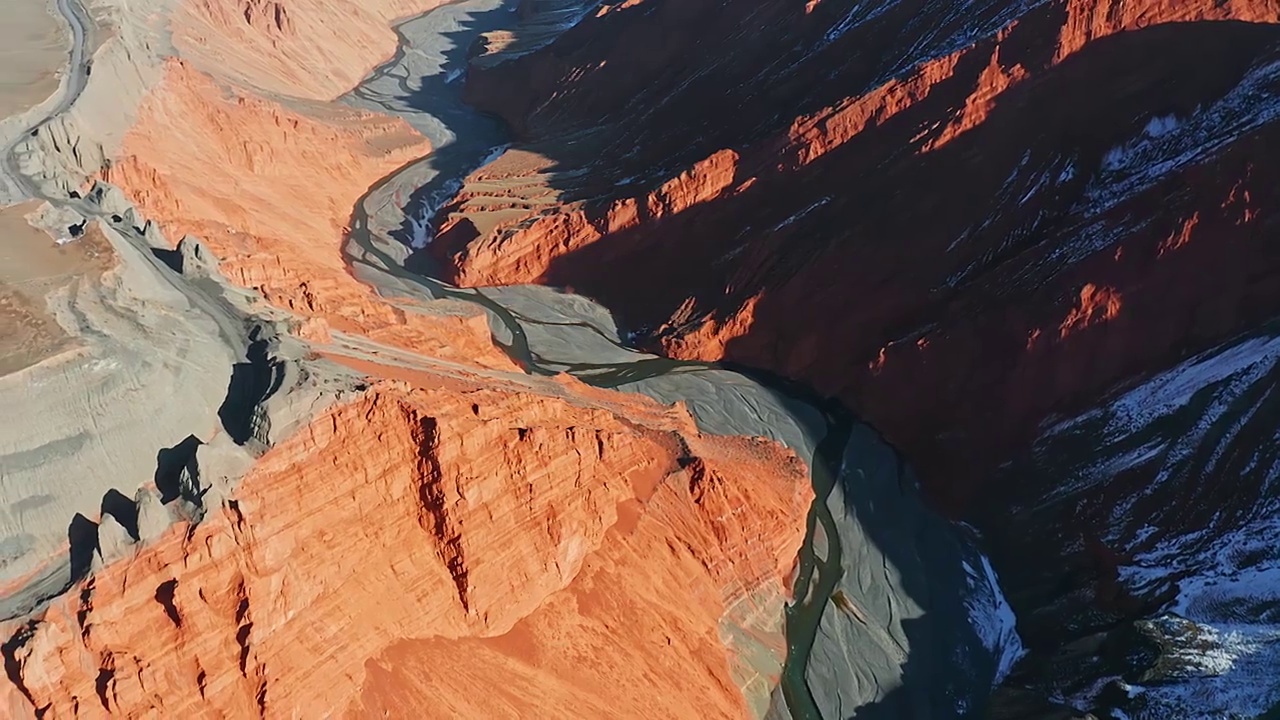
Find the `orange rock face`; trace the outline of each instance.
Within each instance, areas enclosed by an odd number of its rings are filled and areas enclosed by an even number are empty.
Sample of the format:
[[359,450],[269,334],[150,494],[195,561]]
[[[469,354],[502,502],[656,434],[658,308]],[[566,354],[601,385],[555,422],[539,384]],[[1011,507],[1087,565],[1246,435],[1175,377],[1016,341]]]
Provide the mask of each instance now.
[[104,174],[106,179],[122,187],[148,217],[159,223],[173,243],[187,233],[200,238],[220,260],[220,271],[232,282],[259,291],[268,302],[304,317],[324,319],[332,330],[363,333],[381,342],[498,368],[513,366],[492,344],[484,317],[471,311],[456,315],[412,313],[386,303],[349,275],[339,250],[353,205],[369,185],[403,164],[429,152],[429,144],[402,121],[334,108],[322,117],[309,117],[250,94],[227,90],[183,61],[170,61],[164,77],[143,102],[136,125],[126,135],[120,156]]
[[[484,237],[479,238],[475,224],[467,217],[469,196],[464,193],[445,210],[450,216],[441,227],[437,242],[443,247],[457,247],[463,249],[453,262],[456,282],[465,285],[495,285],[529,283],[542,281],[551,262],[560,255],[580,249],[610,234],[634,228],[646,221],[653,221],[714,199],[730,188],[734,180],[738,156],[733,150],[725,150],[714,154],[644,196],[618,199],[604,209],[582,208],[580,204],[567,204],[544,218],[527,222],[525,217],[516,215],[517,222],[496,223]],[[493,170],[482,169],[472,176],[493,179]]]
[[356,4],[326,0],[183,0],[171,20],[174,46],[204,70],[261,90],[314,100],[330,100],[349,90],[377,65],[391,57],[397,48],[397,38],[388,25],[395,19],[424,12],[444,3],[440,0],[373,0]]
[[1066,4],[1068,17],[1062,28],[1056,58],[1060,60],[1082,48],[1089,41],[1127,30],[1134,30],[1162,23],[1231,20],[1250,22],[1273,23],[1280,21],[1280,3],[1275,0],[1194,0],[1174,2],[1167,0],[1140,0],[1136,3],[1122,0],[1069,0]]
[[1095,324],[1113,320],[1120,314],[1122,306],[1121,297],[1113,288],[1099,287],[1087,282],[1081,289],[1078,306],[1072,309],[1059,326],[1059,334],[1062,339],[1075,332]]
[[[106,568],[41,618],[17,630],[5,648],[10,716],[46,717],[318,717],[345,707],[352,716],[411,713],[414,717],[513,716],[667,708],[661,715],[736,717],[745,712],[740,684],[749,684],[736,636],[752,636],[774,653],[782,652],[779,626],[785,579],[801,540],[810,491],[802,463],[771,444],[735,439],[710,440],[684,434],[688,419],[640,401],[633,420],[615,413],[630,402],[619,396],[609,407],[478,387],[469,392],[413,390],[402,384],[381,384],[353,402],[333,408],[263,457],[224,506],[196,527],[175,527],[154,545]],[[420,672],[447,656],[449,672]]]
[[[273,447],[199,524],[177,524],[155,541],[97,571],[41,614],[4,628],[0,715],[17,718],[268,717],[744,717],[766,702],[786,654],[782,609],[813,494],[803,462],[780,446],[760,439],[702,437],[686,410],[560,378],[534,381],[516,373],[485,372],[483,382],[455,366],[448,378],[422,369],[352,359],[331,348],[327,360],[345,363],[374,382],[359,398],[330,408]],[[486,370],[517,369],[493,344],[486,317],[465,304],[389,302],[351,277],[339,251],[354,204],[373,183],[431,149],[405,122],[319,103],[276,101],[272,94],[325,101],[347,90],[396,47],[389,20],[436,6],[436,0],[389,0],[352,6],[327,0],[183,0],[170,25],[182,58],[170,60],[102,177],[120,187],[175,242],[187,234],[201,239],[226,277],[294,316],[294,332],[322,351],[349,335]],[[653,191],[617,203],[606,213],[605,230],[623,230],[731,192],[739,156],[730,150],[712,155]],[[495,245],[486,258],[492,273],[539,272],[547,257],[508,255]],[[565,240],[589,245],[598,218],[583,213],[569,220]]]

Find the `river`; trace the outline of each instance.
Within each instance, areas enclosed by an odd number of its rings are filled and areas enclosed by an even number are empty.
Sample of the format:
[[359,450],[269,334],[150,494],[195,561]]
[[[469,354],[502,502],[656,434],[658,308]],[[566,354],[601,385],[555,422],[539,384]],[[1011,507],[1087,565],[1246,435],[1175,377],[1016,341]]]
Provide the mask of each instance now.
[[[401,44],[397,54],[344,98],[351,105],[402,117],[432,141],[433,154],[401,168],[370,188],[353,210],[345,254],[355,277],[386,293],[470,302],[486,310],[496,342],[529,373],[550,375],[565,371],[593,385],[643,393],[663,402],[685,401],[703,432],[765,436],[786,444],[809,463],[815,495],[800,556],[794,598],[784,613],[788,653],[780,673],[783,702],[757,697],[752,706],[758,713],[806,720],[823,718],[822,707],[879,705],[892,713],[891,680],[907,676],[907,650],[930,612],[929,625],[957,626],[930,630],[928,637],[975,645],[966,623],[979,624],[971,615],[975,553],[949,528],[939,535],[939,551],[958,579],[939,593],[936,581],[908,578],[929,588],[912,594],[902,575],[929,575],[937,570],[920,561],[930,550],[913,547],[913,536],[889,541],[891,525],[916,523],[932,531],[942,527],[903,486],[902,461],[873,433],[852,431],[860,425],[846,409],[780,377],[732,365],[679,361],[640,352],[625,343],[626,334],[607,310],[585,298],[538,286],[462,289],[404,267],[410,252],[430,241],[430,222],[436,210],[460,190],[464,178],[504,148],[508,140],[500,124],[463,104],[460,93],[471,44],[484,30],[516,28],[513,3],[502,0],[463,0],[401,23],[396,29]],[[949,647],[933,669],[953,680],[916,678],[943,689],[945,708],[973,708],[990,689],[996,670],[955,668],[956,653]],[[809,658],[821,636],[832,642],[858,643],[865,667],[811,673]],[[904,520],[858,506],[863,493],[853,479],[867,483],[867,498],[886,488],[902,498],[899,511],[910,516]],[[871,551],[884,566],[882,576],[868,579],[844,566],[847,558],[865,559]],[[886,451],[897,470],[890,476],[860,465],[861,458],[883,458]],[[963,611],[960,616],[938,610],[939,597]],[[845,678],[874,675],[873,690]],[[849,556],[841,538],[858,538],[857,552]],[[819,702],[811,685],[816,681],[824,688]],[[844,611],[833,609],[833,597],[840,597]]]

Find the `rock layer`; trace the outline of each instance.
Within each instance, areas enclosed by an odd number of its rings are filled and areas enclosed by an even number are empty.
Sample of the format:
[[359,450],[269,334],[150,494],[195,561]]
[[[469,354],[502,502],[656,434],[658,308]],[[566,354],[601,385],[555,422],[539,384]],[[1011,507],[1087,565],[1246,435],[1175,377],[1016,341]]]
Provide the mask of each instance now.
[[[852,2],[824,2],[810,9],[770,2],[760,6],[651,2],[600,13],[540,52],[474,73],[468,89],[473,102],[510,120],[542,162],[492,166],[477,172],[443,219],[437,253],[456,279],[476,285],[537,281],[567,286],[603,300],[670,354],[693,359],[725,358],[776,370],[848,400],[921,466],[923,481],[950,512],[963,514],[994,466],[1029,441],[1028,431],[1049,414],[1086,406],[1110,387],[1253,325],[1279,308],[1262,167],[1248,160],[1271,143],[1280,7],[1271,2],[986,4],[974,10],[900,2],[875,14]],[[685,70],[664,75],[664,58],[631,51],[661,36],[666,53],[693,52]],[[1213,67],[1178,59],[1190,43],[1217,53]],[[577,137],[590,150],[558,150],[555,138]],[[696,35],[668,30],[677,19],[703,28]],[[770,78],[768,102],[751,99],[764,77]],[[711,86],[740,88],[709,105]],[[494,173],[502,171],[509,196],[493,192]],[[750,32],[760,39],[746,47],[735,41]],[[505,200],[500,222],[486,211]],[[551,194],[559,208],[525,189]]]
[[[440,392],[380,384],[354,402],[334,407],[263,457],[221,509],[198,526],[175,527],[154,544],[96,574],[80,591],[16,632],[5,647],[10,709],[52,717],[171,715],[295,717],[347,706],[361,717],[381,707],[420,707],[426,714],[449,718],[460,708],[525,717],[557,699],[586,710],[612,707],[612,699],[640,711],[654,702],[693,715],[740,716],[744,701],[731,673],[738,649],[726,649],[714,629],[718,623],[741,624],[780,654],[779,621],[787,574],[799,543],[810,492],[800,462],[769,444],[688,436],[678,415],[640,412],[657,425],[638,425],[603,408],[486,389]],[[559,677],[558,698],[523,692],[519,679],[496,692],[491,677],[509,670],[518,678]],[[548,647],[569,664],[578,652],[597,663],[563,675],[540,658]],[[411,670],[443,651],[451,656],[451,673],[414,676]],[[454,707],[427,693],[435,682],[458,691]]]
[[259,292],[267,302],[301,316],[325,322],[332,329],[365,334],[381,342],[499,368],[511,368],[511,363],[491,344],[484,318],[474,312],[426,313],[398,308],[380,299],[349,275],[338,248],[353,205],[370,183],[429,150],[429,144],[401,121],[335,108],[309,116],[244,92],[229,91],[181,60],[169,60],[163,79],[151,90],[138,111],[138,120],[125,137],[120,154],[102,174],[120,187],[173,241],[187,235],[199,236],[220,260],[220,271],[233,283]]
[[[559,378],[530,378],[494,346],[486,316],[467,303],[383,296],[352,279],[339,254],[353,206],[372,183],[430,149],[405,123],[303,99],[330,98],[390,52],[388,18],[417,8],[401,2],[358,9],[352,26],[332,22],[336,4],[195,2],[182,5],[172,25],[179,58],[157,38],[166,9],[144,3],[119,6],[122,36],[98,54],[84,97],[98,98],[125,74],[127,95],[109,118],[85,109],[54,120],[22,148],[23,162],[54,202],[90,214],[126,246],[132,274],[112,288],[164,329],[186,315],[199,316],[199,340],[216,345],[195,364],[180,345],[164,361],[201,374],[200,403],[181,403],[180,422],[147,425],[180,436],[152,457],[129,444],[129,462],[101,462],[102,508],[82,511],[68,529],[69,590],[22,579],[21,597],[4,595],[5,609],[35,593],[4,626],[2,708],[12,717],[282,717],[400,713],[453,716],[436,693],[446,684],[459,708],[490,715],[530,716],[570,707],[592,715],[655,707],[673,715],[737,717],[761,712],[783,663],[782,610],[812,495],[803,461],[771,440],[703,437],[685,410]],[[263,328],[293,328],[289,357],[277,357]],[[456,677],[408,673],[442,655],[450,656]],[[62,389],[74,398],[94,397],[73,377]],[[94,307],[91,319],[140,323]],[[506,695],[491,678],[502,672],[514,678]],[[322,359],[303,342],[328,346]]]

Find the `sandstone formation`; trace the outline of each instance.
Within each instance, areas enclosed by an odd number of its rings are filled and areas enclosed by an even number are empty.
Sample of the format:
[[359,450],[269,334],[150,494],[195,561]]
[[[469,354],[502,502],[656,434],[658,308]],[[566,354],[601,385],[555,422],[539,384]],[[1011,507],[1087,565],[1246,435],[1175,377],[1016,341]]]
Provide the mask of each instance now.
[[[725,13],[697,36],[703,54],[741,28],[775,28],[739,61],[630,95],[662,65],[654,59],[643,70],[615,61],[667,20],[703,18],[710,5],[653,3],[653,12],[619,9],[584,22],[546,50],[474,75],[471,96],[534,139],[578,131],[577,117],[618,117],[601,132],[593,165],[572,154],[510,168],[506,186],[555,188],[563,208],[525,200],[517,189],[501,222],[472,220],[471,207],[488,201],[498,164],[477,173],[443,222],[437,248],[460,281],[476,284],[539,281],[568,285],[606,301],[637,326],[666,326],[654,339],[680,357],[725,357],[782,371],[852,401],[925,467],[926,481],[958,462],[963,472],[932,488],[959,513],[975,482],[1049,412],[1084,404],[1115,382],[1254,323],[1271,312],[1270,255],[1258,237],[1266,228],[1261,168],[1249,161],[1268,134],[1266,97],[1280,9],[1268,3],[1128,4],[1112,13],[1103,2],[1046,3],[1019,14],[998,4],[963,22],[941,9],[921,15],[909,3],[865,19],[860,8],[824,2],[808,13],[771,3],[757,14]],[[735,122],[689,141],[661,120],[706,96],[701,85],[753,87],[728,80],[781,65],[773,50],[792,39],[805,41],[776,91],[805,112],[795,117],[764,117],[782,103],[746,104]],[[1193,40],[1223,50],[1213,68],[1177,64],[1177,50]],[[885,43],[891,26],[905,29],[895,46],[933,37],[912,57],[852,48]],[[1100,106],[1063,101],[1089,78],[1107,83],[1088,92],[1116,100]],[[689,157],[676,171],[644,167],[639,138],[664,167]],[[640,123],[621,123],[620,110],[660,97],[645,108]],[[950,50],[960,28],[989,28],[988,34]],[[1081,360],[1105,345],[1105,366],[1076,373]],[[820,95],[869,83],[869,91],[832,102]],[[840,75],[817,89],[803,80],[820,69]],[[628,180],[582,185],[576,162],[596,176]],[[750,136],[762,120],[778,125],[775,135]],[[574,68],[593,62],[602,67],[580,76]],[[1210,292],[1214,311],[1195,313]],[[547,151],[551,140],[529,144],[530,151]],[[1107,306],[1097,314],[1081,302]],[[822,324],[796,323],[799,314]]]
[[[458,712],[525,717],[544,709],[668,708],[662,715],[736,716],[744,712],[739,687],[751,682],[752,653],[782,653],[778,624],[786,579],[801,537],[810,492],[800,463],[767,444],[687,436],[688,420],[650,410],[629,421],[603,408],[482,388],[433,391],[379,384],[357,400],[329,409],[262,458],[220,510],[196,527],[178,526],[128,560],[109,566],[5,645],[11,713],[25,705],[51,717],[160,714],[295,717],[345,707],[359,717],[410,704],[433,716],[452,717]],[[443,651],[451,658],[448,675],[411,671]],[[532,689],[553,677],[561,683],[553,696]],[[514,676],[501,692],[489,685],[496,673]],[[584,666],[573,660],[577,652],[611,662]],[[542,659],[546,653],[561,658],[574,673]],[[724,648],[736,631],[746,646]],[[442,704],[432,685],[456,701]]]
[[[325,322],[330,329],[366,334],[381,342],[498,367],[511,365],[491,344],[482,316],[451,314],[426,314],[404,310],[379,300],[348,273],[338,248],[353,204],[368,185],[397,167],[430,151],[427,143],[402,122],[338,108],[326,110],[321,119],[289,111],[278,104],[242,93],[230,95],[210,78],[179,60],[170,60],[162,80],[153,87],[138,110],[138,120],[125,137],[119,155],[101,175],[118,186],[173,240],[189,235],[200,237],[220,260],[220,271],[232,282],[259,292],[267,302],[302,316]],[[239,188],[233,196],[224,192],[227,187]]]
[[[561,59],[554,47],[475,76],[471,95],[535,139],[578,131],[576,117],[619,116],[598,143],[604,157],[589,165],[574,156],[480,170],[450,209],[436,248],[462,283],[485,284],[538,281],[567,285],[600,298],[640,326],[668,325],[657,339],[681,357],[727,357],[809,379],[824,390],[853,400],[913,456],[935,458],[938,471],[958,459],[975,478],[988,470],[968,458],[996,458],[1049,411],[1087,401],[1112,383],[1175,357],[1189,328],[1151,321],[1124,285],[1143,286],[1154,300],[1150,312],[1172,315],[1165,283],[1186,287],[1204,266],[1189,252],[1150,263],[1147,255],[1180,234],[1202,198],[1214,197],[1234,243],[1207,242],[1237,288],[1267,274],[1265,246],[1245,240],[1265,222],[1246,144],[1252,141],[1228,122],[1217,134],[1241,149],[1165,171],[1166,179],[1135,177],[1138,157],[1174,156],[1215,110],[1245,118],[1267,114],[1237,98],[1268,79],[1265,58],[1276,37],[1269,27],[1211,20],[1276,21],[1280,10],[1265,3],[1098,6],[1079,2],[1045,4],[1019,17],[993,7],[985,18],[992,34],[944,54],[926,48],[899,67],[875,66],[871,49],[846,54],[841,85],[873,84],[865,93],[832,102],[802,95],[806,68],[828,70],[826,59],[916,15],[905,6],[866,21],[827,2],[805,15],[799,8],[715,19],[713,38],[732,38],[736,27],[776,27],[777,43],[793,37],[811,42],[778,91],[824,107],[778,122],[778,134],[757,139],[745,135],[778,103],[747,107],[741,121],[696,138],[694,149],[663,152],[681,142],[662,119],[702,97],[698,83],[736,84],[722,75],[758,71],[724,65],[683,87],[675,79],[633,101],[612,62],[580,77],[572,69],[596,58],[622,57],[669,13],[695,18],[698,10],[655,2],[655,11],[627,23],[627,10],[615,10],[575,28],[575,55]],[[1107,353],[1109,367],[1083,374],[1068,371],[1099,342],[1057,332],[1086,288],[1125,278],[1107,291],[1122,327],[1167,327],[1130,348]],[[1103,66],[1123,69],[1104,80],[1121,101],[1102,108],[1045,109]],[[1218,339],[1271,312],[1218,298],[1215,319],[1198,321],[1194,332]],[[1209,71],[1163,61],[1189,40],[1182,33],[1233,48]],[[993,436],[939,444],[947,428],[982,426],[980,395],[1020,408],[990,427]],[[901,45],[929,31],[957,32],[955,17],[939,10],[909,24]],[[817,329],[793,322],[800,308],[836,307],[852,300],[856,307]],[[624,176],[621,197],[604,181],[580,188],[578,164],[600,177]],[[638,125],[622,122],[618,110],[658,97]],[[508,171],[506,210],[491,211],[498,168]],[[970,481],[953,478],[936,490],[961,503]],[[652,170],[624,149],[657,141]],[[930,402],[947,397],[944,413],[929,413],[902,400],[905,394]],[[548,212],[545,198],[522,196],[525,188],[550,188],[563,206]],[[746,50],[761,66],[775,59],[768,43]],[[1051,326],[1059,337],[1049,358],[1049,342],[1027,343]],[[1172,183],[1187,186],[1180,201],[1158,203]],[[649,266],[666,278],[659,289],[641,281]],[[929,392],[902,390],[924,377],[937,386]],[[708,149],[675,171],[661,169],[699,150]],[[1182,303],[1199,303],[1204,295],[1184,289]],[[952,193],[952,177],[964,177],[965,192]],[[528,78],[539,78],[528,93],[514,92]],[[916,223],[922,206],[931,208],[926,226]],[[1142,207],[1142,228],[1125,225]],[[1029,48],[1057,47],[1042,59]],[[913,243],[885,241],[911,232]],[[598,270],[628,267],[619,277]],[[1125,63],[1136,55],[1163,60]]]
[[1277,272],[1268,157],[1280,101],[1280,5],[1274,0],[950,2],[584,0],[381,0],[356,6],[327,0],[66,0],[55,5],[72,33],[71,62],[50,98],[1,126],[0,200],[37,198],[0,216],[29,245],[0,271],[0,321],[21,330],[0,344],[0,399],[25,419],[0,433],[1,708],[12,717],[1007,717],[1261,715],[1280,702],[1280,689],[1260,686],[1280,655],[1266,615],[1274,601],[1275,407]]

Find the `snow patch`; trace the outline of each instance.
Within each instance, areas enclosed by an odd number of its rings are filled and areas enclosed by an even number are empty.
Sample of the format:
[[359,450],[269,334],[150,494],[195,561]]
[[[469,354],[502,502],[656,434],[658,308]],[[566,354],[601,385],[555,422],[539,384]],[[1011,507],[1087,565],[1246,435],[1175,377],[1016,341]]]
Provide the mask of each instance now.
[[422,199],[418,207],[412,210],[405,209],[406,218],[410,225],[411,233],[410,246],[415,249],[426,248],[434,239],[431,229],[431,222],[441,207],[457,195],[463,187],[465,176],[493,162],[511,146],[504,144],[495,147],[471,170],[462,177],[450,180]]
[[972,593],[965,599],[974,630],[996,660],[996,672],[992,682],[993,687],[1005,679],[1025,652],[1016,629],[1017,618],[1000,588],[997,576],[986,555],[979,555],[981,568],[977,569],[967,560],[963,564]]
[[1241,374],[1243,379],[1250,382],[1271,369],[1280,358],[1280,337],[1260,337],[1251,339],[1225,349],[1214,349],[1194,357],[1138,386],[1107,406],[1059,423],[1045,431],[1046,436],[1056,435],[1106,414],[1108,418],[1105,430],[1108,436],[1129,432],[1135,427],[1148,425],[1155,420],[1168,415],[1188,403],[1196,393],[1209,386]]
[[1151,138],[1157,138],[1168,134],[1178,128],[1180,124],[1176,116],[1172,115],[1155,117],[1150,120],[1144,129],[1144,136]]
[[804,209],[792,215],[778,224],[771,228],[771,232],[775,232],[794,223],[819,208],[827,204],[832,200],[831,196],[826,196],[815,202]]
[[1274,501],[1258,510],[1258,519],[1207,543],[1205,536],[1191,535],[1172,538],[1119,570],[1122,583],[1140,590],[1173,583],[1177,588],[1177,596],[1165,609],[1166,614],[1154,621],[1168,635],[1184,641],[1167,656],[1176,668],[1163,680],[1138,689],[1147,707],[1141,717],[1256,717],[1280,701],[1280,687],[1275,680],[1280,661],[1280,549],[1274,539],[1280,535],[1280,509]]
[[1074,162],[1068,162],[1058,176],[1057,181],[1060,184],[1065,184],[1074,178],[1076,173]]

